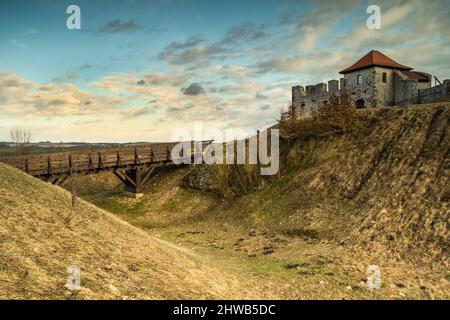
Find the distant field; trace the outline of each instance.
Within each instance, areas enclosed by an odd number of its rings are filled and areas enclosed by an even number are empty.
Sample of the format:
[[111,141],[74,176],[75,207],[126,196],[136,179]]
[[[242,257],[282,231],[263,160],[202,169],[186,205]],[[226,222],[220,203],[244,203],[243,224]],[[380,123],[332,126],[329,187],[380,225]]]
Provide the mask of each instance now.
[[90,145],[86,144],[85,146],[65,147],[44,147],[32,146],[30,151],[28,149],[26,153],[22,152],[18,152],[14,148],[10,147],[0,147],[0,157],[5,156],[13,156],[25,154],[45,154],[49,153],[68,152],[72,152],[86,149],[93,150],[106,147],[103,145]]
[[[70,148],[56,147],[45,148],[39,147],[32,147],[32,148],[29,153],[33,154],[46,153],[52,153],[61,152],[66,150]],[[0,156],[11,156],[18,155],[18,154],[14,148],[8,147],[2,147],[4,148],[0,148]]]
[[107,148],[111,147],[128,146],[133,145],[137,146],[142,145],[148,143],[141,142],[139,143],[131,144],[110,143],[91,143],[93,144],[85,143],[73,143],[73,146],[61,146],[57,144],[51,147],[43,147],[36,144],[31,147],[32,148],[25,151],[18,151],[14,148],[4,143],[0,143],[0,157],[5,156],[13,156],[27,154],[42,154],[64,152],[73,152],[83,150],[94,150]]

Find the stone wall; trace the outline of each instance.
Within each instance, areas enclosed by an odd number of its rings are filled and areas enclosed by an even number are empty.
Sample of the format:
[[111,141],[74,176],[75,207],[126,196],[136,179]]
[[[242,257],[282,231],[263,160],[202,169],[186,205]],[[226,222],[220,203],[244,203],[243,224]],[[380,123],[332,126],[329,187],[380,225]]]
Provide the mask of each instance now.
[[429,83],[422,83],[409,79],[403,74],[401,72],[395,71],[394,76],[395,105],[402,105],[417,104],[430,103],[442,101],[450,101],[450,80],[446,80],[440,85],[429,87]]
[[[428,103],[440,101],[450,101],[450,80],[446,80],[440,85],[430,88],[430,82],[422,83],[408,78],[401,71],[378,67],[374,67],[347,73],[339,80],[332,80],[328,81],[328,85],[324,83],[313,85],[292,87],[292,105],[297,114],[304,116],[308,116],[312,110],[328,102],[331,96],[335,95],[339,96],[341,90],[345,88],[357,107],[368,107],[400,105]],[[358,75],[362,75],[362,83],[358,85],[357,80]],[[386,74],[386,81],[383,83],[383,74]]]
[[[375,92],[375,68],[369,68],[360,70],[348,73],[344,75],[346,86],[347,91],[354,102],[361,107],[370,107],[375,106],[374,100]],[[357,84],[357,79],[358,75],[362,75],[362,84]]]
[[446,79],[441,85],[436,86],[426,89],[418,90],[417,104],[418,103],[429,103],[441,101],[450,101],[450,79]]
[[[336,95],[339,96],[341,90],[346,89],[350,96],[355,102],[359,101],[365,107],[372,107],[376,105],[374,101],[375,91],[375,68],[372,68],[354,72],[347,74],[339,80],[332,80],[328,81],[328,84],[322,83],[314,85],[309,85],[305,87],[301,86],[296,86],[292,87],[292,104],[296,112],[301,115],[307,116],[313,110],[329,101],[332,95]],[[357,85],[357,75],[361,75],[363,80],[361,85]]]
[[[390,106],[394,105],[395,98],[394,81],[395,79],[394,74],[394,70],[388,68],[378,67],[374,67],[375,87],[375,94],[374,98],[375,104],[379,105]],[[386,80],[387,81],[383,82],[383,74],[387,75],[386,76]]]
[[399,104],[408,104],[407,101],[411,101],[412,97],[417,96],[418,91],[417,86],[417,81],[411,80],[406,77],[403,73],[394,70],[394,103],[398,105]]
[[303,115],[307,115],[313,110],[325,103],[327,103],[332,95],[339,95],[339,80],[329,80],[328,85],[324,83],[320,83],[315,85],[309,85],[305,87],[301,86],[296,86],[292,87],[292,104],[297,114]]

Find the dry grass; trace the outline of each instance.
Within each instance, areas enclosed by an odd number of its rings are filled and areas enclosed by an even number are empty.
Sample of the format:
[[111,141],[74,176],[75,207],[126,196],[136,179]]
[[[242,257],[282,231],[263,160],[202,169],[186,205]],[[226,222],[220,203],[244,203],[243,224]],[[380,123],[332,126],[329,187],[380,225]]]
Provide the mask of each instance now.
[[302,117],[296,114],[291,107],[288,117],[280,120],[278,126],[280,130],[280,136],[284,139],[290,142],[297,140],[308,140],[338,134],[346,133],[357,129],[358,119],[358,115],[353,102],[345,90],[340,96],[332,96],[329,102],[320,106],[312,111],[310,116],[306,117]]
[[[0,248],[0,298],[25,299],[62,299],[69,298],[92,299],[108,299],[147,298],[151,299],[204,298],[254,298],[271,297],[270,293],[259,292],[250,285],[246,288],[245,281],[234,276],[208,267],[204,260],[188,250],[151,236],[106,212],[90,204],[80,200],[72,214],[70,194],[59,188],[30,177],[23,173],[0,164]],[[82,289],[73,293],[65,288],[67,278],[66,267],[74,264],[80,266]]]
[[216,185],[218,193],[224,198],[231,198],[237,195],[245,194],[262,186],[263,180],[260,174],[260,169],[258,165],[242,164],[244,165],[234,165],[222,164],[209,167],[212,179]]
[[325,104],[312,111],[312,117],[314,122],[318,125],[333,133],[336,132],[347,132],[354,128],[356,121],[356,112],[354,104],[347,91],[344,90],[339,96],[332,96],[327,104]]
[[[355,208],[342,206],[342,202],[334,202],[328,197],[313,197],[299,188],[295,193],[274,184],[241,197],[224,201],[208,193],[181,187],[183,176],[193,168],[183,168],[160,177],[147,186],[143,198],[134,200],[122,196],[118,193],[114,195],[99,194],[96,199],[108,207],[113,203],[120,217],[156,236],[163,238],[178,246],[193,249],[209,266],[241,279],[242,284],[253,290],[260,290],[278,299],[415,299],[443,298],[450,296],[446,287],[445,273],[439,265],[423,264],[411,264],[407,262],[383,258],[370,252],[345,245],[338,244],[355,226],[351,219]],[[366,269],[369,264],[378,264],[382,271],[383,289],[378,291],[369,291],[365,283]],[[97,183],[101,183],[102,178],[96,177]],[[293,185],[284,183],[289,190]],[[327,161],[321,158],[317,161]]]
[[[63,297],[66,265],[78,257],[88,275],[87,287],[93,291],[96,297],[121,298],[102,285],[100,276],[104,277],[128,297],[206,297],[243,297],[258,296],[282,298],[345,298],[448,299],[450,292],[448,267],[449,211],[449,123],[450,103],[402,108],[386,108],[358,111],[358,126],[353,130],[330,135],[318,134],[312,120],[308,130],[303,130],[287,144],[282,145],[283,161],[280,175],[262,187],[251,187],[244,192],[246,180],[238,182],[229,170],[219,173],[226,189],[230,187],[237,196],[223,199],[202,191],[182,188],[183,176],[195,168],[184,168],[159,177],[147,185],[143,199],[133,200],[121,196],[119,186],[107,174],[88,177],[76,187],[81,196],[110,211],[149,233],[170,240],[172,246],[148,239],[137,230],[98,210],[83,203],[74,216],[73,225],[67,230],[64,213],[60,223],[58,216],[71,204],[67,193],[32,179],[25,180],[27,187],[7,175],[16,173],[1,173],[6,178],[0,188],[2,219],[0,237],[7,267],[0,267],[0,287],[8,289],[8,296],[27,297],[28,292],[40,291],[35,296]],[[372,292],[364,286],[365,271],[370,264],[379,265],[382,271],[382,290]],[[114,258],[121,271],[111,275],[103,269]],[[36,274],[46,272],[57,275],[58,285],[47,285],[54,279],[46,274],[39,283]],[[136,272],[127,265],[137,258],[143,272]],[[49,252],[55,248],[58,256],[52,260]],[[26,193],[31,193],[33,201],[27,202]],[[186,250],[181,248],[193,248],[197,256]],[[8,212],[15,212],[15,218],[8,216]],[[42,259],[36,252],[46,252]]]

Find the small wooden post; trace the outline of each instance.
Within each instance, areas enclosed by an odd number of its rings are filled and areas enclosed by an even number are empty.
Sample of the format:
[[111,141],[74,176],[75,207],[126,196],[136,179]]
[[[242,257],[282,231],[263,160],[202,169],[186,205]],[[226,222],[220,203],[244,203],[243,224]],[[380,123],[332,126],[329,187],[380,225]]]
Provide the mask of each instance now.
[[141,164],[140,163],[139,156],[137,150],[137,148],[134,149],[135,165]]
[[[236,138],[233,142],[233,155],[234,153],[233,163],[236,164],[238,163],[238,143]],[[245,153],[244,156],[245,158]]]
[[94,171],[95,171],[95,167],[93,162],[91,154],[89,154],[88,157],[89,157],[88,160],[88,169]]
[[69,154],[69,175],[72,175],[73,173],[73,167],[72,156],[73,155]]
[[47,161],[47,171],[48,175],[52,176],[53,175],[52,173],[52,169],[51,158],[52,157],[48,156]]
[[156,160],[154,154],[153,150],[154,149],[150,148],[150,153],[151,161],[150,162],[152,163]]
[[120,166],[121,164],[120,155],[118,151],[117,153],[117,157],[116,166]]
[[259,150],[260,152],[259,147],[259,140],[260,142],[259,138],[260,140],[259,134],[260,136],[260,132],[261,131],[257,130],[257,164],[259,164]]
[[104,167],[102,157],[100,152],[98,152],[98,168],[101,169]]

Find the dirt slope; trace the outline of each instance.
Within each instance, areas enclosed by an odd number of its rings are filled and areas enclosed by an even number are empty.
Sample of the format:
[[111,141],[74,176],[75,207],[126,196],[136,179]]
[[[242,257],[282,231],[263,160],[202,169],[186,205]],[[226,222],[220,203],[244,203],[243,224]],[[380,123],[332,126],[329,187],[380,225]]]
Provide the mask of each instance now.
[[[77,178],[73,180],[81,197],[115,214],[121,219],[82,201],[71,214],[69,193],[0,165],[0,297],[29,297],[62,298],[70,296],[65,288],[67,264],[79,264],[82,270],[82,289],[78,298],[237,298],[244,297],[353,299],[357,298],[448,299],[450,292],[448,265],[449,251],[449,191],[450,103],[440,103],[431,105],[363,110],[358,127],[349,134],[306,138],[282,144],[283,161],[280,174],[249,193],[230,199],[222,199],[211,193],[184,187],[184,177],[201,167],[176,168],[160,175],[146,185],[144,197],[138,200],[122,196],[120,183],[109,173]],[[382,290],[368,291],[364,281],[367,267],[373,264],[380,266],[382,273]],[[120,219],[126,220],[140,229],[132,227]]]
[[322,141],[298,142],[289,154],[289,164],[294,165],[297,156],[306,150],[310,150],[302,156],[311,158],[312,165],[306,170],[299,170],[295,175],[295,181],[308,187],[310,194],[328,195],[330,199],[339,199],[339,206],[351,206],[354,213],[348,237],[355,242],[380,251],[395,250],[405,255],[416,256],[416,249],[423,249],[424,255],[446,261],[450,252],[448,244],[450,237],[449,219],[450,177],[450,103],[441,103],[403,108],[386,108],[368,111],[362,114],[362,119],[358,129],[354,132],[340,137]]
[[[449,247],[449,123],[450,106],[447,102],[432,105],[366,110],[359,113],[359,125],[354,131],[342,135],[312,136],[281,145],[283,161],[279,175],[266,181],[252,192],[229,199],[223,199],[214,194],[186,186],[183,179],[193,173],[197,175],[208,174],[208,170],[200,166],[179,168],[161,175],[146,185],[143,199],[134,200],[122,196],[120,183],[108,174],[77,178],[76,184],[83,197],[146,231],[210,256],[216,263],[231,270],[233,274],[257,279],[257,286],[268,283],[268,279],[278,282],[280,288],[289,288],[278,293],[277,298],[333,298],[338,299],[371,298],[428,299],[449,297],[450,288],[448,267]],[[382,268],[383,288],[376,292],[369,292],[364,283],[367,267],[374,264]]]
[[[186,249],[170,244],[151,236],[106,212],[80,199],[75,210],[71,209],[70,195],[62,189],[45,183],[16,170],[0,164],[0,298],[42,298],[49,299],[82,298],[104,299],[149,298],[153,299],[174,298],[260,298],[264,293],[246,290],[242,280],[210,268],[199,258]],[[65,288],[68,274],[66,268],[70,265],[79,265],[81,269],[82,290],[78,292],[71,292]]]

